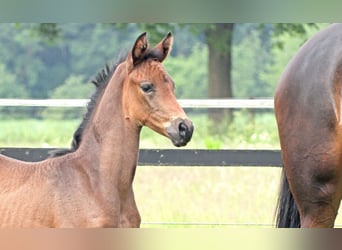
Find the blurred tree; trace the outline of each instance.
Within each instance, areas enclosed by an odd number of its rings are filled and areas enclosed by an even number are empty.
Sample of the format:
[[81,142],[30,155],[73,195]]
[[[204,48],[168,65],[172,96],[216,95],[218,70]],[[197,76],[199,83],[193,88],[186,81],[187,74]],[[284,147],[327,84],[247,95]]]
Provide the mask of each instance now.
[[206,66],[207,65],[208,51],[204,44],[196,43],[193,47],[190,52],[185,55],[181,54],[176,57],[172,57],[168,58],[165,62],[165,66],[170,73],[175,83],[176,88],[174,89],[177,97],[192,99],[190,98],[202,98],[208,91],[208,84],[206,84],[208,76]]
[[56,88],[54,90],[50,95],[51,98],[58,99],[83,99],[89,97],[93,89],[93,87],[89,84],[87,82],[82,75],[70,75],[65,81],[64,83],[60,85]]
[[26,98],[28,97],[26,89],[22,85],[18,84],[16,77],[16,76],[8,72],[7,68],[6,70],[6,65],[2,64],[0,64],[0,98]]
[[27,91],[32,91],[29,95],[35,96],[41,94],[41,88],[35,88],[36,83],[43,66],[40,60],[36,55],[43,49],[39,44],[38,39],[33,39],[32,24],[24,24],[18,25],[12,24],[6,25],[4,24],[0,26],[0,44],[2,45],[0,48],[0,53],[1,63],[6,64],[7,70],[16,76],[17,83],[21,84]]
[[304,43],[306,38],[313,36],[317,31],[326,27],[329,23],[322,23],[318,24],[308,24],[305,28],[305,38],[303,38],[303,35],[295,36],[290,32],[286,32],[280,33],[273,37],[273,43],[274,45],[269,53],[272,57],[272,60],[270,60],[264,64],[265,69],[260,73],[260,78],[265,84],[264,89],[273,96],[274,90],[276,86],[281,75],[289,61],[298,50],[299,47]]
[[[186,32],[178,32],[181,43],[175,43],[172,55],[180,59],[177,64],[188,68],[183,70],[188,72],[184,78],[185,79],[192,74],[194,81],[199,78],[207,78],[207,94],[209,98],[231,98],[236,94],[241,95],[242,84],[239,82],[232,86],[233,51],[236,50],[235,57],[243,54],[244,50],[263,48],[267,52],[272,46],[269,36],[277,37],[287,34],[291,36],[305,35],[308,26],[315,27],[315,24],[233,24],[226,23],[196,24],[157,23],[149,24],[144,23],[134,24],[20,24],[0,25],[0,34],[7,34],[0,36],[0,57],[7,67],[8,72],[13,73],[16,77],[17,82],[21,84],[30,97],[45,98],[51,94],[51,90],[58,86],[72,74],[83,75],[86,81],[96,73],[95,69],[101,68],[105,62],[116,56],[118,51],[125,51],[130,48],[132,40],[136,38],[137,33],[141,31],[149,31],[151,44],[158,42],[169,31],[177,32],[181,30]],[[251,96],[261,96],[264,84],[263,82],[266,78],[254,74],[253,79],[247,86]],[[246,64],[250,64],[250,71],[256,67],[260,70],[267,60],[272,60],[259,54],[254,54],[252,63],[239,61],[241,67],[235,67],[236,71],[244,68],[247,73]],[[205,73],[198,77],[193,74],[199,71],[195,69],[193,65],[204,65],[208,68]],[[206,50],[202,48],[194,53],[198,41],[206,46]],[[188,56],[198,56],[192,64],[186,60]],[[242,39],[247,35],[253,38],[254,44]],[[226,119],[223,115],[211,116],[218,121]],[[261,34],[254,34],[252,30],[258,28]],[[283,46],[280,40],[275,42],[278,47]],[[207,59],[203,60],[202,54],[207,52]],[[112,46],[108,48],[108,39]],[[178,68],[175,63],[172,68]],[[244,26],[244,30],[238,28]],[[69,43],[63,43],[66,39]],[[253,87],[255,91],[250,91]]]
[[61,28],[55,23],[41,23],[34,25],[32,31],[34,32],[41,37],[41,40],[46,43],[51,44],[55,43],[56,40],[59,36],[61,32]]
[[[305,23],[307,24],[299,23],[276,23],[274,26],[273,36],[278,37],[286,33],[293,37],[298,35],[302,37],[307,34],[308,30],[308,26],[310,28],[314,28],[317,30],[320,26],[316,23]],[[274,44],[280,48],[283,48],[283,42],[279,41]],[[266,24],[261,24],[261,28],[262,27]]]
[[[66,79],[64,83],[60,85],[50,94],[50,98],[57,99],[84,99],[90,97],[91,93],[94,87],[87,83],[87,82],[82,75],[71,75]],[[69,109],[61,108],[46,108],[42,114],[44,118],[65,119],[73,119],[81,117],[84,112],[84,109],[78,108],[67,108]]]
[[273,91],[265,80],[261,76],[267,69],[267,65],[273,63],[274,59],[271,52],[272,48],[272,44],[270,30],[270,25],[261,30],[258,28],[258,24],[237,24],[234,30],[233,48],[232,55],[233,64],[232,67],[232,85],[234,97],[241,98],[247,98],[270,97],[273,95]]
[[[106,46],[99,47],[98,42],[99,37],[103,36],[104,40],[109,38],[104,34],[109,33],[114,33],[113,38],[113,44],[117,44],[124,40],[119,37],[122,32],[117,32],[118,30],[125,31],[124,37],[135,32],[130,31],[145,30],[149,32],[151,43],[156,43],[169,31],[175,31],[181,27],[190,31],[203,39],[208,47],[208,77],[209,79],[208,98],[229,98],[234,96],[232,91],[231,80],[233,37],[237,34],[235,31],[239,24],[227,23],[197,24],[159,23],[148,23],[128,24],[122,24],[102,25],[104,29],[91,29],[88,27],[102,24],[86,24],[79,28],[73,27],[70,25],[59,25],[51,23],[44,23],[35,25],[33,31],[47,41],[54,41],[59,37],[63,37],[62,30],[65,30],[64,33],[65,38],[79,37],[77,44],[71,45],[73,53],[80,56],[88,55],[94,60],[98,59],[94,57],[95,51],[110,54],[108,58],[98,60],[100,66],[103,61],[108,60],[112,57],[116,48],[109,52]],[[307,24],[289,23],[277,23],[272,25],[266,24],[252,25],[253,29],[258,28],[262,31],[262,35],[268,33],[276,37],[286,33],[292,36],[304,36],[307,32],[307,27],[318,27],[317,24],[311,23]],[[83,66],[75,66],[83,60],[75,60],[73,64],[76,74],[82,73],[76,69],[85,67]],[[283,46],[282,41],[276,41],[275,45],[279,47]],[[130,43],[126,43],[124,47],[129,48]],[[172,53],[178,54],[177,50]],[[108,28],[113,29],[108,32]],[[190,46],[194,42],[189,42]],[[136,34],[130,37],[134,38]],[[87,53],[83,52],[87,49]],[[130,42],[130,39],[125,40]]]
[[[22,85],[18,84],[17,80],[15,75],[9,73],[4,64],[0,64],[0,98],[23,98],[23,99],[28,97],[26,89]],[[23,116],[23,115],[27,117],[27,110],[23,112],[23,110],[19,108],[13,107],[0,107],[0,118],[14,117]]]
[[[204,31],[205,36],[208,47],[208,63],[209,81],[209,85],[208,92],[209,98],[229,98],[233,97],[232,86],[231,82],[232,54],[232,44],[234,24],[232,23],[217,23],[207,27]],[[232,109],[220,109],[218,110],[210,110],[209,116],[212,120],[216,122],[220,122],[224,119],[228,119],[229,122],[232,118]]]

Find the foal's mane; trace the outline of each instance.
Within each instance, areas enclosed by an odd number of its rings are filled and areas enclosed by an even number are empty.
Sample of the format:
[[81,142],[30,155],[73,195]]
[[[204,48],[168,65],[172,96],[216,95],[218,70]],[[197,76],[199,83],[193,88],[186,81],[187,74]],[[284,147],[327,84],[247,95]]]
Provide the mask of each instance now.
[[82,121],[79,126],[74,133],[70,149],[53,150],[49,152],[49,157],[54,157],[61,156],[66,154],[71,153],[78,149],[80,145],[82,138],[83,132],[86,127],[100,97],[103,93],[108,83],[115,71],[117,67],[120,63],[124,61],[124,56],[115,63],[106,64],[97,74],[91,82],[95,85],[96,88],[95,91],[90,98],[90,100],[87,105],[87,110],[84,116]]

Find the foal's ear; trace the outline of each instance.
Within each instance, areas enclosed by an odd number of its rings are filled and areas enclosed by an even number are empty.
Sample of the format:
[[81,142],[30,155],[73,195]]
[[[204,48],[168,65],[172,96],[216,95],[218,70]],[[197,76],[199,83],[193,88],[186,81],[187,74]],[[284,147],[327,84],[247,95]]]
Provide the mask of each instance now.
[[134,65],[136,65],[143,57],[147,50],[149,45],[148,44],[146,32],[144,32],[138,37],[132,49],[132,55],[131,53],[133,64]]
[[159,43],[152,49],[151,53],[153,53],[153,56],[160,62],[164,61],[164,60],[168,55],[170,52],[172,48],[173,41],[173,37],[171,32],[169,32],[160,43]]

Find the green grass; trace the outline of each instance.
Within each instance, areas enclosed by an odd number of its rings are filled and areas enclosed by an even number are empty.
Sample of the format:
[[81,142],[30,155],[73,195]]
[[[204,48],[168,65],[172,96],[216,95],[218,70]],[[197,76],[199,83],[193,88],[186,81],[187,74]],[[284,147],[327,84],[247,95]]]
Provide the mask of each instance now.
[[28,119],[26,120],[2,120],[0,123],[0,146],[3,147],[65,147],[69,146],[72,137],[74,132],[79,124],[80,121],[70,120],[40,120]]
[[[272,148],[279,148],[278,138],[275,121],[273,114],[269,113],[261,115],[257,115],[252,119],[244,112],[235,112],[235,119],[233,124],[217,126],[209,122],[206,115],[189,115],[194,123],[195,129],[192,140],[187,146],[187,148],[207,149],[230,149],[228,148],[241,149]],[[81,120],[42,120],[28,119],[24,120],[16,119],[9,120],[4,118],[0,123],[0,147],[7,147],[68,147],[74,132],[78,126]],[[171,141],[148,128],[143,128],[140,143],[140,148],[173,148]]]

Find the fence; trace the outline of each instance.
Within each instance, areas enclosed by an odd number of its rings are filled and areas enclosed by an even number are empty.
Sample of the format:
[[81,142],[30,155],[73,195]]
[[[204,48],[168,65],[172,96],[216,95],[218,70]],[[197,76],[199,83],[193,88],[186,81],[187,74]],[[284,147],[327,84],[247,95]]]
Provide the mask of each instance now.
[[[142,166],[217,166],[223,167],[230,166],[248,166],[246,167],[260,166],[277,167],[281,166],[281,158],[279,150],[190,150],[184,149],[180,150],[168,149],[141,149],[139,155],[138,164]],[[21,160],[34,162],[45,159],[53,148],[1,148],[0,151],[1,154]]]
[[[273,99],[182,99],[177,101],[179,102],[183,108],[226,108],[230,109],[237,108],[246,108],[250,109],[254,108],[259,109],[273,109]],[[0,99],[0,106],[20,106],[43,107],[84,107],[88,103],[88,99],[30,99]]]

